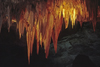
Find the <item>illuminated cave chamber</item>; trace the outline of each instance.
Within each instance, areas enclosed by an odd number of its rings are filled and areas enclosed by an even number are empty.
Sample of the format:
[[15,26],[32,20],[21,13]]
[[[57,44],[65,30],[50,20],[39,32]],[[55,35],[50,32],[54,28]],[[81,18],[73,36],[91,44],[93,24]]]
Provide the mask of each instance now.
[[[0,31],[2,26],[2,25],[4,21],[7,21],[8,23],[8,32],[10,28],[10,26],[14,23],[18,24],[17,25],[17,29],[19,30],[19,37],[20,39],[22,35],[23,37],[24,31],[25,29],[26,31],[26,39],[27,43],[28,57],[28,61],[30,64],[30,55],[32,55],[32,53],[34,40],[35,36],[37,40],[37,55],[39,52],[39,45],[44,45],[44,46],[46,57],[47,58],[49,53],[49,49],[51,41],[51,37],[52,38],[54,46],[55,52],[56,54],[57,50],[57,43],[58,37],[62,27],[63,21],[65,22],[65,29],[67,29],[69,24],[69,19],[71,20],[72,28],[78,22],[80,22],[80,26],[82,26],[82,23],[85,22],[92,22],[94,31],[96,31],[95,30],[97,19],[100,15],[99,7],[97,3],[98,3],[98,0],[92,1],[92,2],[89,0],[46,0],[48,1],[43,0],[39,1],[33,0],[24,0],[20,1],[16,0],[11,0],[9,3],[8,1],[4,4],[1,3],[1,8],[0,15],[1,13],[0,20]],[[3,10],[5,6],[6,3],[6,6],[5,11],[3,11]],[[3,15],[4,16],[5,14],[6,18],[4,19]],[[3,13],[4,12],[6,13]]]

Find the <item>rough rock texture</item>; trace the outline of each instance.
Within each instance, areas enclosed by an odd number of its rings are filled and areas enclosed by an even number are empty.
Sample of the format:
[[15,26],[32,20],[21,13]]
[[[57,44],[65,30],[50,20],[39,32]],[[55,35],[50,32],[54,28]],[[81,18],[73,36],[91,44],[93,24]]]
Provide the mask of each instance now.
[[[45,59],[45,55],[44,50],[43,48],[40,48],[40,52],[38,56],[36,53],[36,44],[35,42],[34,45],[33,52],[33,56],[31,56],[31,62],[29,66],[27,63],[27,55],[26,40],[26,36],[24,36],[19,40],[18,36],[19,37],[18,33],[15,33],[15,29],[16,28],[12,27],[10,32],[8,33],[6,25],[2,26],[1,32],[0,35],[0,62],[0,67],[31,67],[72,67],[73,62],[78,54],[83,54],[88,56],[97,67],[99,67],[100,65],[100,26],[99,28],[100,24],[98,22],[97,27],[95,32],[94,32],[92,27],[90,23],[90,26],[89,23],[85,23],[82,28],[77,30],[75,33],[70,33],[74,31],[72,28],[70,32],[69,30],[69,35],[68,33],[64,33],[64,34],[68,35],[60,38],[59,38],[60,40],[58,41],[57,54],[55,54],[53,44],[51,43],[49,54],[49,55],[48,59]],[[14,11],[10,14],[15,14],[18,9],[15,10],[14,6],[15,7],[17,8],[21,6],[20,10],[21,9],[24,7],[25,7],[25,2],[23,2],[24,0],[19,0],[21,1],[20,2],[17,0],[0,0],[1,7],[0,9],[1,11],[1,9],[5,10],[2,12],[0,11],[0,13],[1,14],[6,12],[5,7],[7,8],[8,5],[12,6],[14,9],[11,10]],[[7,2],[3,3],[1,3],[5,1]],[[92,4],[92,7],[94,7],[97,5],[93,6]],[[27,1],[29,0],[25,0],[26,2]],[[21,11],[17,12],[20,13],[20,12]],[[96,13],[96,11],[94,11],[95,13]],[[89,1],[91,0],[86,0]],[[91,12],[91,7],[90,10]],[[93,1],[92,3],[94,3]],[[17,15],[19,15],[18,13]],[[1,20],[1,16],[0,18]],[[36,42],[36,40],[34,41]],[[30,0],[31,1],[33,0]],[[9,2],[10,1],[12,2]],[[5,19],[5,16],[4,17]]]
[[79,29],[79,31],[77,33],[69,35],[64,37],[59,41],[58,42],[57,54],[54,53],[53,45],[51,45],[49,57],[55,65],[58,65],[58,67],[72,67],[72,65],[73,61],[78,54],[82,54],[88,56],[97,67],[98,67],[100,66],[99,62],[100,64],[100,48],[99,50],[100,46],[100,31],[99,31],[100,29],[96,28],[96,29],[95,33],[92,28],[92,26],[87,23],[84,24],[82,29]]

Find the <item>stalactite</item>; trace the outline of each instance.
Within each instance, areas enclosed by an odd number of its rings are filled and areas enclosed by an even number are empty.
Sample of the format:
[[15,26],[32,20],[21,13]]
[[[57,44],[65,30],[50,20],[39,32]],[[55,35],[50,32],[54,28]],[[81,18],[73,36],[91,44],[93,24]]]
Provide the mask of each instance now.
[[[62,1],[55,1],[55,5],[53,2],[54,1],[48,1],[46,5],[48,7],[44,7],[44,9],[40,6],[44,6],[40,3],[36,3],[36,10],[34,14],[33,11],[29,11],[31,10],[31,6],[29,5],[27,5],[23,19],[20,23],[19,21],[19,31],[21,36],[23,34],[21,33],[22,29],[23,29],[21,25],[23,24],[22,21],[25,20],[24,24],[26,21],[28,25],[27,27],[26,25],[27,31],[27,35],[26,33],[27,39],[28,55],[28,60],[30,64],[30,53],[32,56],[33,45],[34,41],[34,37],[36,34],[37,44],[37,54],[39,54],[39,45],[43,46],[42,45],[42,43],[43,43],[46,55],[46,59],[48,56],[49,52],[49,48],[51,40],[51,36],[54,44],[55,54],[57,51],[57,43],[58,37],[62,27],[63,21],[63,17],[64,19],[65,25],[65,29],[68,28],[69,20],[70,17],[72,24],[72,29],[75,24],[76,19],[78,20],[76,21],[80,21],[80,25],[82,26],[83,19],[88,18],[87,14],[88,14],[86,7],[86,6],[85,2],[81,4],[81,1],[79,0],[76,1],[78,2],[72,1],[72,0],[68,2],[69,1],[64,0]],[[77,19],[77,17],[78,17],[80,18]],[[80,19],[81,16],[81,21]],[[32,20],[34,19],[35,21]],[[56,3],[57,2],[59,3]]]
[[35,26],[33,26],[33,28],[31,32],[31,54],[32,56],[33,47],[35,34]]
[[31,46],[31,30],[30,32],[31,28],[30,26],[27,26],[27,33],[26,34],[27,44],[28,56],[28,64],[30,64],[30,56],[31,48],[30,50]]
[[[1,33],[2,23],[2,14],[0,17],[0,31]],[[0,12],[0,14],[1,14],[1,13]]]
[[[95,9],[95,6],[93,6],[94,5],[96,5],[96,3],[91,4],[91,5],[88,5],[87,2],[91,2],[88,0],[49,0],[46,2],[35,2],[36,7],[35,7],[33,11],[32,5],[26,5],[25,11],[23,8],[20,14],[20,17],[19,22],[15,20],[18,18],[14,19],[12,19],[12,22],[16,22],[17,24],[17,28],[19,31],[19,37],[20,39],[23,34],[24,34],[24,30],[26,27],[26,36],[27,46],[28,62],[30,65],[30,55],[32,55],[34,40],[36,36],[37,50],[37,54],[39,54],[39,45],[44,45],[44,49],[46,54],[46,58],[48,57],[50,44],[51,42],[51,38],[52,38],[54,46],[55,52],[56,54],[57,52],[57,44],[58,38],[63,24],[63,20],[64,18],[65,25],[65,29],[67,29],[70,22],[69,23],[69,19],[71,20],[72,28],[74,28],[74,26],[76,23],[76,21],[79,21],[80,22],[80,26],[82,27],[82,23],[85,21],[92,20],[93,22],[92,21],[94,32],[95,30],[97,18],[95,17],[97,17]],[[8,29],[10,29],[11,22],[10,18],[11,20],[10,13],[11,13],[10,6],[7,7],[8,13],[7,11],[8,17]],[[0,17],[0,29],[2,25],[2,14]],[[92,5],[93,9],[89,7]]]
[[8,8],[8,31],[10,31],[11,20],[10,13],[10,7],[8,6],[7,10]]
[[40,40],[39,32],[40,34],[39,27],[39,20],[37,23],[36,29],[36,33],[37,45],[37,54],[39,54],[39,38]]

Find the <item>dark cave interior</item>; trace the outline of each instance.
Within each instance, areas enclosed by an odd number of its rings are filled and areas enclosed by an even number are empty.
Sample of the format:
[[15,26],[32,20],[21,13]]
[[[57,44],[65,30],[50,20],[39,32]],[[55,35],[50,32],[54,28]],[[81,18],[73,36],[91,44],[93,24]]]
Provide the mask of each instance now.
[[[28,64],[27,47],[26,36],[26,32],[25,30],[24,34],[20,40],[19,38],[19,34],[18,30],[16,33],[16,24],[12,23],[14,24],[10,27],[10,32],[8,32],[8,25],[6,21],[2,26],[0,36],[0,67],[100,67],[100,21],[97,21],[95,31],[93,29],[92,23],[88,22],[84,22],[82,25],[82,27],[80,27],[80,23],[78,21],[77,25],[76,23],[73,29],[72,28],[71,24],[70,23],[67,29],[64,29],[65,24],[63,23],[62,29],[59,35],[58,40],[57,49],[57,53],[55,53],[52,38],[51,41],[50,46],[49,55],[47,59],[45,57],[45,53],[44,46],[39,46],[39,53],[37,56],[37,49],[36,42],[37,40],[35,38],[34,42],[32,56],[30,56],[30,64]],[[7,0],[0,0],[1,2],[2,3],[6,1]],[[100,1],[98,0],[98,6],[100,6]],[[94,0],[90,0],[91,2],[93,1],[94,3]],[[100,18],[96,18],[99,20]],[[33,0],[28,0],[31,1]]]

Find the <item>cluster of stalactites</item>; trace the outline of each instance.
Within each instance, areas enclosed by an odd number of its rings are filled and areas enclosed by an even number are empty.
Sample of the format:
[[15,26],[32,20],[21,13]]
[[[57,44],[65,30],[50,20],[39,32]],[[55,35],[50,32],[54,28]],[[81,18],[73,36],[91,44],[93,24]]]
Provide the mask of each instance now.
[[[54,46],[55,52],[56,54],[57,50],[57,43],[58,37],[62,27],[63,21],[64,18],[65,25],[65,29],[68,28],[69,20],[70,18],[72,26],[72,29],[75,24],[75,21],[79,21],[81,24],[82,26],[82,22],[88,18],[89,16],[86,6],[86,4],[85,0],[84,1],[76,0],[49,0],[46,2],[36,3],[36,9],[33,10],[32,7],[32,5],[27,5],[26,9],[21,11],[19,22],[16,21],[16,19],[12,19],[12,22],[17,22],[17,28],[19,31],[19,37],[20,39],[24,32],[25,27],[26,29],[26,34],[28,54],[28,61],[30,64],[30,55],[32,55],[33,44],[34,42],[34,37],[36,37],[37,41],[37,55],[39,52],[39,45],[43,46],[42,45],[43,43],[44,47],[46,56],[47,59],[49,52],[49,50],[51,39],[52,38]],[[11,20],[10,14],[10,10],[8,5],[8,30],[10,27],[11,23],[10,18]],[[1,26],[1,22],[0,24]]]

